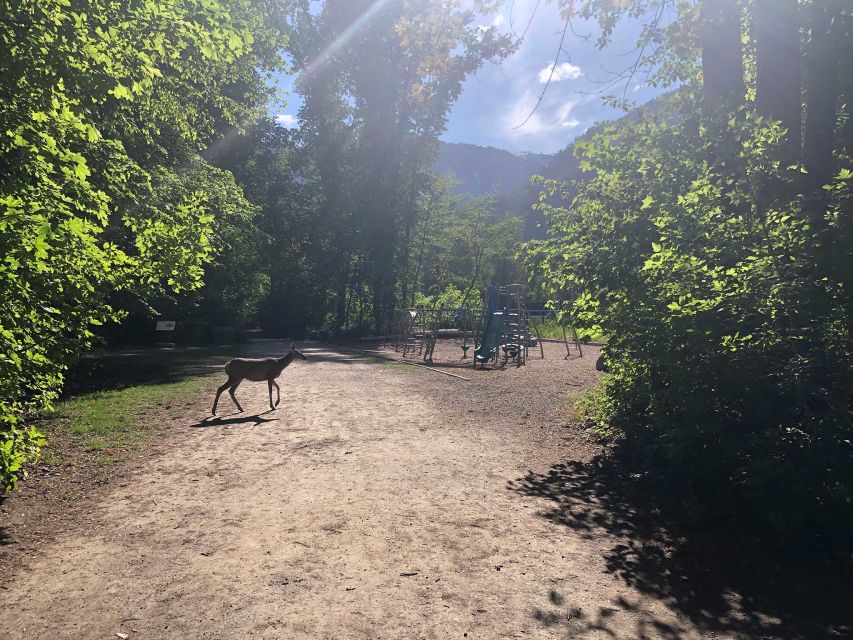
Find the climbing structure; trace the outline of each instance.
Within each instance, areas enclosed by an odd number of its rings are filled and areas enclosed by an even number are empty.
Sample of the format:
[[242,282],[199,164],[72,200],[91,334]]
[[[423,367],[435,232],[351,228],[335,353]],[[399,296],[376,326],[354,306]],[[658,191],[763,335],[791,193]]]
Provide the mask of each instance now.
[[425,317],[422,311],[417,309],[406,309],[398,311],[398,323],[399,331],[397,334],[397,343],[395,347],[398,351],[402,350],[404,358],[416,354],[421,355],[424,347],[424,341],[426,334]]
[[514,360],[519,366],[526,363],[530,338],[529,317],[526,306],[527,302],[527,285],[514,284],[503,286],[491,286],[486,290],[483,328],[475,354],[474,364],[483,364],[492,360],[496,361],[502,350],[505,361]]
[[526,363],[528,349],[530,341],[529,322],[529,317],[526,306],[528,289],[525,285],[515,284],[499,288],[499,296],[505,300],[506,320],[501,345],[506,360],[514,360],[519,366]]

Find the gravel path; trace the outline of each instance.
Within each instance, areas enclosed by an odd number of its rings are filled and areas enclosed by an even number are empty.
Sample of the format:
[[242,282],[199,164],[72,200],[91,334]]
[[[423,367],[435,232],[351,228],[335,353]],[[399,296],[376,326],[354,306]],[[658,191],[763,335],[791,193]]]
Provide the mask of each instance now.
[[[381,364],[323,347],[304,348],[310,362],[290,366],[281,377],[282,407],[266,412],[266,384],[246,384],[237,391],[246,413],[203,422],[211,397],[199,398],[191,415],[174,415],[167,425],[172,446],[100,497],[84,527],[65,530],[22,572],[2,585],[0,636],[10,638],[173,638],[665,638],[742,637],[723,634],[708,636],[673,609],[665,598],[653,597],[609,569],[606,554],[624,541],[612,529],[596,525],[594,497],[576,507],[591,514],[586,530],[549,516],[555,497],[531,489],[530,474],[547,475],[559,462],[588,460],[597,449],[578,429],[566,428],[565,407],[556,401],[594,381],[595,349],[581,360],[563,361],[559,345],[550,345],[547,359],[516,370],[476,372],[470,383],[397,364]],[[436,358],[455,359],[452,345],[437,350]],[[231,411],[230,398],[222,397],[221,410]],[[210,377],[211,396],[219,379]]]

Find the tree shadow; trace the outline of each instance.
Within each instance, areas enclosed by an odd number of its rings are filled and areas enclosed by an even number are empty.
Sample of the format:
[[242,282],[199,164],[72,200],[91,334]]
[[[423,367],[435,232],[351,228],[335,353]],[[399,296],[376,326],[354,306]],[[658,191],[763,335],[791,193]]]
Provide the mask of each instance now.
[[248,415],[235,415],[232,417],[208,416],[196,423],[188,426],[191,428],[204,428],[242,424],[252,423],[253,426],[258,426],[265,423],[274,422],[280,420],[277,418],[265,418],[264,416],[274,411],[272,409],[258,414]]
[[[175,382],[219,372],[224,377],[224,364],[232,358],[241,357],[257,358],[264,357],[279,357],[289,352],[290,344],[288,340],[263,339],[237,345],[219,345],[194,347],[127,349],[87,355],[68,374],[65,396],[79,395],[97,391],[106,391],[141,385],[156,385]],[[304,343],[303,351],[309,359],[305,362],[299,361],[298,366],[336,357],[310,343]],[[340,362],[346,359],[338,356]]]
[[342,348],[338,352],[335,345],[329,345],[328,349],[316,350],[312,351],[304,348],[303,352],[309,359],[302,364],[332,363],[349,365],[354,364],[381,364],[385,361],[370,354],[366,354],[349,352]]
[[[611,606],[599,607],[595,614],[588,614],[578,607],[570,606],[566,608],[545,610],[537,608],[532,617],[544,627],[553,628],[554,632],[565,631],[568,638],[593,637],[609,637],[615,640],[681,640],[688,631],[679,624],[673,625],[658,620],[638,604],[632,603],[620,595],[611,601]],[[627,613],[632,617],[628,632],[623,632],[619,627],[617,615]],[[771,638],[762,636],[762,640],[771,640]]]
[[[683,620],[707,634],[732,633],[738,637],[795,640],[848,637],[853,633],[853,584],[843,567],[816,563],[775,548],[771,541],[755,540],[732,523],[690,522],[688,505],[668,503],[664,496],[668,488],[651,486],[643,479],[619,472],[613,458],[600,457],[590,462],[569,462],[555,465],[545,474],[531,473],[507,485],[512,491],[547,501],[550,505],[540,515],[589,539],[612,539],[612,545],[604,555],[607,571],[638,591],[659,600]],[[536,611],[542,623],[550,625],[565,622],[576,633],[594,630],[618,637],[608,621],[616,611],[637,609],[621,597],[610,607],[602,607],[595,616],[580,611],[562,618],[553,611]],[[637,629],[631,637],[680,638],[685,630],[652,618],[648,612],[635,611]]]
[[[18,540],[13,536],[11,527],[4,525],[0,525],[0,548],[18,544]],[[8,499],[9,495],[0,495],[0,515],[2,513],[5,501]]]
[[[10,546],[16,544],[17,542],[12,536],[6,526],[0,526],[0,547]],[[2,506],[5,499],[5,496],[0,496],[0,506]]]

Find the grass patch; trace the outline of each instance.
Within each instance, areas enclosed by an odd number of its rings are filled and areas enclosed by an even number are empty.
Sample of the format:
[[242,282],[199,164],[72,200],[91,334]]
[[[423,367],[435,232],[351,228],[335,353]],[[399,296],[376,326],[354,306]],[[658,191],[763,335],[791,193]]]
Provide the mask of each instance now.
[[585,390],[574,402],[572,409],[574,419],[580,424],[591,431],[600,441],[612,442],[618,434],[612,425],[612,406],[607,394],[607,386],[611,381],[606,373],[604,380]]
[[73,447],[91,455],[93,465],[96,469],[110,466],[126,458],[121,452],[136,447],[146,434],[160,426],[160,420],[151,414],[159,409],[167,410],[173,407],[183,407],[188,405],[186,399],[197,395],[204,386],[204,378],[193,378],[180,381],[161,384],[133,386],[115,390],[100,391],[67,399],[59,403],[44,426],[49,438],[47,447],[42,451],[42,463],[48,464],[63,457],[62,453],[55,452],[50,445],[53,437],[68,440]]
[[[549,319],[542,321],[535,321],[535,324],[539,331],[540,336],[544,339],[550,339],[563,340],[563,326],[555,319]],[[596,333],[579,329],[578,336],[581,342],[602,342],[606,341],[604,336]],[[567,335],[571,340],[571,333],[569,328],[567,328]]]
[[[404,362],[390,361],[382,361],[380,362],[385,368],[398,370],[413,371],[411,364],[406,364]],[[412,364],[418,364],[426,366],[431,366],[432,363],[428,362],[418,361],[414,361]],[[414,370],[419,369],[416,366]]]

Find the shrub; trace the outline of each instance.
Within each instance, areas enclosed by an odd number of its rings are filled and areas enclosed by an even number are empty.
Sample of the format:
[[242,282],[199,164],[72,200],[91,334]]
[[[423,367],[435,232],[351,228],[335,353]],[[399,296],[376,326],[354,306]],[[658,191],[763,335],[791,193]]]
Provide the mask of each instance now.
[[[846,223],[851,173],[841,166],[834,184],[826,186],[825,231],[810,222],[807,202],[797,194],[798,168],[779,163],[782,130],[745,110],[722,122],[701,115],[692,107],[698,99],[684,91],[666,110],[604,128],[603,132],[576,146],[588,180],[577,185],[578,194],[569,208],[543,205],[554,237],[527,246],[529,266],[546,277],[555,293],[570,289],[582,291],[571,312],[579,327],[600,327],[608,337],[607,355],[612,375],[604,384],[596,420],[619,437],[620,448],[648,469],[662,469],[688,480],[695,496],[735,495],[740,516],[752,511],[776,532],[795,534],[808,528],[827,539],[839,535],[839,522],[851,523],[853,480],[853,363],[851,359],[851,306],[845,283],[849,277],[853,247]],[[552,194],[562,187],[554,182],[545,184]]]

